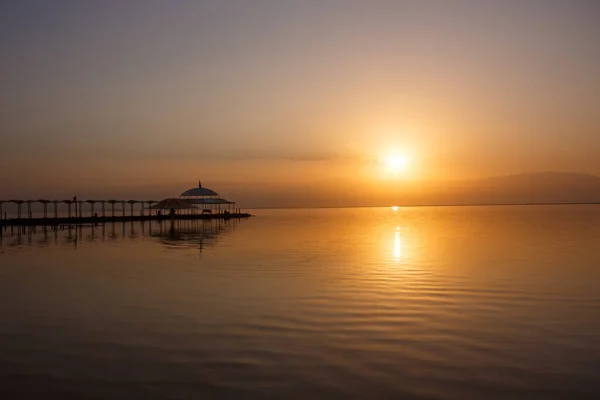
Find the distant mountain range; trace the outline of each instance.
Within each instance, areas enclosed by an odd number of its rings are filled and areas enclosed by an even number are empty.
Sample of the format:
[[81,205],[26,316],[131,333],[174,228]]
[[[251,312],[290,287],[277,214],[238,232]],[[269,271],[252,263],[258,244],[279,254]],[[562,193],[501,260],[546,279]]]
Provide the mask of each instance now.
[[[410,190],[405,193],[408,203],[431,204],[517,204],[540,203],[581,203],[600,202],[600,177],[587,174],[560,172],[538,172],[496,177],[468,181],[456,182],[442,182],[425,186],[419,194],[411,194]],[[401,197],[401,193],[396,193]]]
[[474,198],[484,202],[505,203],[509,202],[528,203],[555,203],[600,202],[600,177],[588,174],[560,172],[541,172],[539,173],[529,173],[484,179],[473,182],[467,189]]
[[[560,172],[539,172],[495,177],[466,181],[407,181],[403,182],[379,181],[318,180],[303,182],[254,183],[250,182],[211,182],[209,186],[220,193],[222,197],[236,201],[240,207],[288,207],[418,205],[518,204],[545,203],[600,203],[600,177],[588,174]],[[79,198],[114,198],[161,199],[167,197],[176,197],[187,188],[185,184],[171,183],[160,185],[116,188],[108,188],[101,186],[93,190],[78,191]],[[42,197],[55,198],[63,198],[65,189],[54,189],[58,193],[48,193],[37,188],[40,193],[33,193],[15,188],[2,193],[9,198],[38,198]]]
[[240,186],[234,189],[239,199],[245,199],[253,206],[347,206],[370,205],[446,205],[556,203],[600,203],[600,177],[587,174],[559,172],[538,172],[465,181],[421,182],[407,182],[398,184],[366,182],[320,181],[309,185],[296,185],[291,183],[287,186],[274,188],[267,185],[252,188]]

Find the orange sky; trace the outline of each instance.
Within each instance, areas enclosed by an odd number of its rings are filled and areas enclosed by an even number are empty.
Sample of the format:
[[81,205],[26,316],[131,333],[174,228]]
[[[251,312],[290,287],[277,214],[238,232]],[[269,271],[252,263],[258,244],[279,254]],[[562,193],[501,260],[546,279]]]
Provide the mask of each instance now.
[[[2,133],[0,152],[0,198],[37,192],[98,192],[98,188],[131,188],[132,197],[140,187],[155,186],[157,194],[174,195],[200,179],[229,187],[234,183],[302,186],[325,180],[343,182],[348,187],[361,183],[393,185],[406,181],[463,180],[533,171],[556,170],[600,174],[600,118],[596,108],[600,101],[599,4],[588,1],[526,1],[492,2],[446,1],[218,2],[98,2],[4,3],[0,19],[0,49],[5,58],[0,70],[7,83],[0,97]],[[405,170],[393,175],[384,169],[383,160],[390,152],[412,159]]]

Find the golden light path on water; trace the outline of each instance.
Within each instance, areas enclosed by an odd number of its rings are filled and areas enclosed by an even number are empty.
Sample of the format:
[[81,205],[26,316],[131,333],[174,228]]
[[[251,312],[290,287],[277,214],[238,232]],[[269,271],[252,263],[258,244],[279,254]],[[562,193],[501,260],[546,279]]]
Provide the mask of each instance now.
[[[402,264],[402,263],[406,258],[406,249],[404,248],[406,245],[403,240],[402,229],[400,225],[396,225],[393,232],[392,253],[392,258],[396,265]],[[394,218],[398,219],[400,207],[396,206],[392,206],[391,211]]]
[[396,227],[396,231],[394,233],[394,254],[395,260],[399,262],[401,260],[402,254],[402,245],[401,238],[399,230],[400,230],[400,227]]

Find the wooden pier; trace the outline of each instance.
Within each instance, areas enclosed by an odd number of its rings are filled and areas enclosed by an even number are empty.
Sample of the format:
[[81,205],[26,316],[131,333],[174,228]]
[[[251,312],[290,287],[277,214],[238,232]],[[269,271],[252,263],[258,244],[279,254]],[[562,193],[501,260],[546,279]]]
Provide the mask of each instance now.
[[[28,225],[41,226],[73,225],[80,224],[99,224],[109,222],[164,220],[175,219],[180,220],[248,218],[251,214],[241,212],[240,208],[232,208],[222,209],[219,204],[211,205],[206,205],[204,209],[175,210],[174,214],[151,209],[152,205],[160,202],[152,200],[79,200],[75,198],[71,200],[48,200],[44,199],[32,200],[0,200],[0,226],[24,226]],[[16,218],[7,218],[4,207],[8,202],[16,205]],[[34,217],[32,211],[32,205],[37,203],[43,206],[43,217]],[[67,216],[59,216],[59,204],[67,204]],[[140,205],[139,214],[134,215],[134,208],[136,204]],[[120,212],[116,212],[115,208],[116,204],[121,206]],[[23,215],[23,206],[26,206],[26,214]],[[131,212],[127,215],[126,211],[128,205]],[[107,209],[107,203],[110,207],[110,214]],[[100,206],[97,211],[96,205]]]

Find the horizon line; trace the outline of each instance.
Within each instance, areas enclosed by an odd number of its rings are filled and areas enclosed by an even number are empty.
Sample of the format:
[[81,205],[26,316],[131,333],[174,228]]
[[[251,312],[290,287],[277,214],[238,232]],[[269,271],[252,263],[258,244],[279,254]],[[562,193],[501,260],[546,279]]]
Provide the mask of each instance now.
[[388,208],[392,207],[407,208],[434,207],[483,207],[506,206],[540,206],[563,205],[600,205],[600,200],[596,202],[543,202],[521,203],[483,203],[461,204],[413,204],[403,205],[399,204],[381,205],[351,205],[329,206],[272,206],[242,207],[248,210],[275,209],[324,209],[347,208]]

